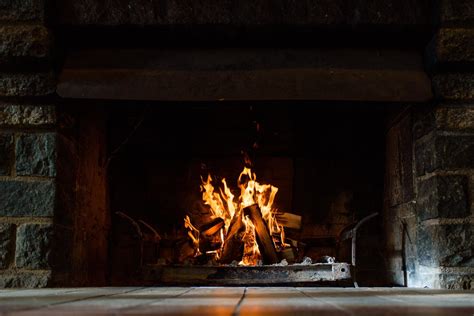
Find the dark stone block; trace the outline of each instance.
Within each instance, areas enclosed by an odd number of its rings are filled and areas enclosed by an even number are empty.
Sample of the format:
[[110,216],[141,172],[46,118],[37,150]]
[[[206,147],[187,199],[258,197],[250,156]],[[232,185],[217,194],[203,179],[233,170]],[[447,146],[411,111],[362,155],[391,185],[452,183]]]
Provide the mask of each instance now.
[[470,215],[469,199],[468,182],[468,178],[464,176],[435,176],[419,182],[417,203],[418,217],[422,220],[437,218],[462,218]]
[[474,267],[474,225],[470,224],[449,224],[445,225],[437,225],[423,226],[419,229],[417,237],[417,244],[418,260],[421,265],[432,267]]
[[17,181],[0,181],[0,216],[29,216],[46,217],[53,216],[55,201],[55,194],[56,190],[54,181],[50,180],[46,180],[44,181],[29,182]]
[[440,11],[439,13],[441,22],[444,24],[451,24],[449,25],[457,24],[461,25],[470,22],[474,21],[474,2],[471,0],[441,0],[439,5]]
[[44,58],[50,56],[51,37],[47,28],[40,25],[9,25],[5,26],[0,26],[0,44],[1,42],[0,51],[1,63],[7,63],[10,59],[14,60],[18,60],[17,58],[27,57],[30,58]]
[[0,134],[0,175],[9,175],[11,171],[11,169],[13,158],[13,138],[12,134]]
[[470,101],[474,100],[474,74],[470,73],[449,73],[445,74],[438,74],[433,77],[433,90],[436,96],[441,99],[448,100],[466,100]]
[[7,272],[0,274],[0,288],[39,288],[46,287],[50,285],[51,276],[50,272]]
[[440,277],[440,285],[442,288],[454,290],[474,290],[474,274],[458,274],[460,273],[454,274],[455,273],[451,274],[441,274]]
[[42,21],[44,18],[45,5],[44,0],[0,0],[0,21],[34,21],[32,20]]
[[434,39],[435,61],[439,63],[450,62],[474,62],[474,29],[454,28],[441,28],[438,32]]
[[442,106],[436,110],[436,126],[442,130],[457,131],[474,131],[474,104],[465,104],[467,105],[447,106]]
[[415,109],[414,116],[414,136],[416,140],[426,135],[435,130],[450,131],[460,131],[464,132],[469,131],[474,131],[474,103],[472,104],[458,104],[454,105],[448,104],[442,104],[436,107],[432,106],[419,107]]
[[56,119],[55,106],[51,105],[0,105],[0,125],[11,126],[38,126],[51,125],[55,123]]
[[415,140],[416,140],[426,135],[431,132],[436,128],[435,121],[435,107],[432,105],[423,106],[415,107],[413,113],[413,136]]
[[20,268],[35,269],[47,269],[50,265],[50,260],[52,233],[53,232],[52,225],[48,224],[25,224],[18,227],[16,241],[16,255],[15,257],[16,267]]
[[55,92],[56,86],[54,77],[52,73],[0,73],[0,96],[8,97],[29,96],[42,96],[49,95]]
[[56,174],[56,168],[55,164],[56,160],[56,133],[36,133],[34,134],[22,134],[17,138],[16,147],[16,171],[17,175],[55,176]]
[[9,266],[12,261],[14,250],[15,230],[15,226],[12,224],[0,224],[0,269],[5,269]]
[[429,136],[416,142],[415,147],[416,173],[419,176],[441,169],[442,170],[446,170],[469,169],[474,167],[474,140],[474,136],[439,135],[435,132]]

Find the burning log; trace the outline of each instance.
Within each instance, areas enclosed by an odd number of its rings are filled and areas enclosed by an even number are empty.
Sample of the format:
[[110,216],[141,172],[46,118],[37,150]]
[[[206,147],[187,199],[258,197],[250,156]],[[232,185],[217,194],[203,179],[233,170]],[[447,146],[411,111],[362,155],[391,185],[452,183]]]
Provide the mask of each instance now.
[[218,217],[209,222],[202,225],[199,230],[202,235],[207,236],[207,237],[212,236],[218,232],[224,225],[224,221],[223,219]]
[[244,208],[244,215],[248,215],[255,227],[256,237],[260,252],[262,256],[262,259],[265,264],[273,264],[278,262],[278,258],[273,241],[266,223],[263,218],[259,207],[256,203],[252,205]]
[[243,236],[245,233],[245,226],[242,220],[241,213],[235,214],[230,225],[226,238],[224,242],[224,246],[220,260],[220,262],[224,264],[228,264],[235,260],[239,261],[243,258],[244,248]]
[[279,224],[287,228],[298,229],[302,228],[301,227],[302,217],[299,215],[294,214],[290,213],[276,213],[276,218]]

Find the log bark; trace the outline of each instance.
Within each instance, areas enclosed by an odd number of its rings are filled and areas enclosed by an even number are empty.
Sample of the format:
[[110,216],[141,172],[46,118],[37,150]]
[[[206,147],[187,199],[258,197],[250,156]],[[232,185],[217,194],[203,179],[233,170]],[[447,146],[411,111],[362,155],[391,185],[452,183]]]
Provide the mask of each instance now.
[[205,236],[211,236],[217,233],[224,225],[224,220],[221,218],[217,217],[211,221],[202,225],[199,229],[200,233]]
[[278,222],[278,224],[283,226],[287,228],[300,229],[301,227],[302,217],[299,215],[294,214],[290,213],[276,213],[276,218]]
[[255,227],[257,242],[262,258],[264,264],[273,264],[278,262],[278,258],[277,253],[275,249],[273,241],[266,223],[263,219],[260,209],[257,204],[249,206],[244,209],[244,215],[248,215]]
[[244,243],[242,239],[245,232],[245,227],[243,223],[241,213],[236,213],[233,218],[226,236],[224,244],[224,248],[220,259],[220,263],[224,264],[228,264],[235,260],[237,261],[241,261],[243,256],[244,250]]

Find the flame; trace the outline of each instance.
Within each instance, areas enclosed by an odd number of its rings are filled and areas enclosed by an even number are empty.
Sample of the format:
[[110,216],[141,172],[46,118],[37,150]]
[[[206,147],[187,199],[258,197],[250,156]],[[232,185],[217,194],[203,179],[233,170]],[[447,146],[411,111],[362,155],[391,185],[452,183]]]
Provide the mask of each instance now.
[[[256,239],[255,226],[249,218],[243,215],[243,209],[254,204],[258,204],[262,214],[262,216],[268,227],[270,234],[279,240],[281,247],[290,246],[285,241],[285,235],[283,226],[279,225],[276,218],[276,210],[273,206],[278,188],[269,184],[261,184],[256,181],[256,175],[249,167],[244,167],[243,171],[239,175],[237,183],[240,190],[240,195],[237,200],[228,186],[225,177],[222,181],[222,187],[216,192],[211,175],[209,175],[205,181],[201,178],[201,185],[202,199],[205,204],[209,206],[211,218],[221,217],[224,221],[224,228],[219,231],[222,246],[217,253],[216,257],[218,258],[224,246],[224,242],[231,222],[234,216],[243,216],[242,220],[245,227],[245,232],[243,236],[244,246],[244,254],[240,264],[247,265],[256,265],[261,258],[261,256]],[[199,231],[192,224],[188,216],[185,217],[185,226],[188,230],[188,234],[199,253]]]
[[191,221],[189,217],[190,216],[185,216],[184,223],[185,228],[189,229],[188,230],[188,235],[190,238],[193,244],[195,250],[195,256],[201,254],[199,248],[199,239],[200,233],[198,229],[192,225]]
[[244,252],[243,257],[239,265],[246,265],[244,266],[252,265],[256,265],[261,258],[261,257],[258,245],[256,241],[255,229],[254,225],[248,216],[244,216],[243,220],[244,226],[245,224],[246,229],[245,233],[243,237],[244,245]]

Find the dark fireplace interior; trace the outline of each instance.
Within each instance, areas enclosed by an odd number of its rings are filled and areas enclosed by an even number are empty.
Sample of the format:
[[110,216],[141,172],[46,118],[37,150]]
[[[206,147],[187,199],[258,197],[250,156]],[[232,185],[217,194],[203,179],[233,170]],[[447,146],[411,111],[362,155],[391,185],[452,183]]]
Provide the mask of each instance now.
[[[243,152],[249,157],[259,182],[273,185],[279,188],[274,205],[276,209],[302,216],[301,229],[286,229],[286,237],[299,242],[295,262],[301,262],[305,256],[316,262],[323,256],[335,257],[337,261],[350,262],[350,253],[346,250],[336,255],[336,241],[341,231],[348,225],[373,213],[382,211],[387,117],[391,105],[371,103],[299,102],[247,102],[221,102],[145,104],[135,103],[112,105],[107,108],[107,146],[111,152],[108,183],[112,224],[109,248],[110,256],[110,279],[113,284],[140,283],[140,266],[148,264],[207,264],[206,259],[196,260],[186,250],[187,238],[183,220],[188,213],[200,225],[199,212],[206,207],[201,200],[201,178],[211,174],[216,187],[224,177],[237,196],[237,179],[245,164]],[[380,217],[360,230],[358,245],[360,280],[374,283],[383,271],[383,232]],[[162,238],[158,244],[146,243],[140,253],[140,239],[134,224],[115,212],[122,212],[136,221],[141,220],[152,226]]]

